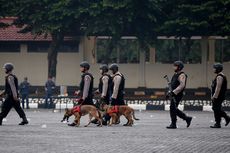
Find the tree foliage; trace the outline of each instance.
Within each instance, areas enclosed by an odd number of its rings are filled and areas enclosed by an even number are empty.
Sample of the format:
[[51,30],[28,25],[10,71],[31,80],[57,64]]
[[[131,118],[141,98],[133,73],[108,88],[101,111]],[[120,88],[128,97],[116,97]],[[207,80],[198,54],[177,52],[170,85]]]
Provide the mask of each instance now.
[[147,0],[143,1],[137,0],[22,0],[17,0],[11,1],[5,0],[1,0],[0,17],[5,16],[14,16],[18,17],[15,24],[24,28],[20,32],[31,32],[36,35],[46,35],[50,34],[53,40],[48,55],[48,60],[49,66],[48,74],[54,77],[56,76],[57,52],[60,42],[62,42],[65,36],[110,36],[111,38],[106,49],[109,51],[114,49],[122,36],[136,36],[139,42],[139,46],[144,50],[150,45],[155,45],[157,36],[162,35],[167,36],[186,37],[188,38],[195,35],[204,36],[218,35],[225,36],[229,36],[230,32],[230,0],[211,0],[207,1],[197,0]]

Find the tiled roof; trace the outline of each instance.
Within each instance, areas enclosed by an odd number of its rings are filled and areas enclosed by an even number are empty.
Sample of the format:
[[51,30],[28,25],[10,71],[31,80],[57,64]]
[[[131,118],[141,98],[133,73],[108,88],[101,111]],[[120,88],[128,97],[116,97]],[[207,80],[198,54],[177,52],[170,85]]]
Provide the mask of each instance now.
[[[40,36],[33,35],[30,33],[19,33],[18,31],[22,30],[21,29],[21,28],[14,26],[16,25],[12,25],[4,28],[0,28],[0,41],[50,41],[52,40],[50,35],[48,35],[45,39],[45,36],[43,35],[38,35]],[[5,18],[0,18],[0,22],[4,23],[11,24],[15,18],[16,17],[7,17]],[[71,38],[70,37],[66,37],[65,40],[71,40]]]

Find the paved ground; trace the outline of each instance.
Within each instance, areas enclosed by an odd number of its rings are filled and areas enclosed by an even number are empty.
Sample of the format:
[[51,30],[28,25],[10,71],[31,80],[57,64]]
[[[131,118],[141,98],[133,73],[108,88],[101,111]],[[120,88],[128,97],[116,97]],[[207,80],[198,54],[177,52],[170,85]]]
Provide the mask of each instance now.
[[[181,120],[178,121],[179,128],[175,130],[169,130],[165,128],[169,122],[169,116],[167,111],[136,112],[136,116],[142,120],[136,121],[134,127],[123,127],[122,125],[118,125],[111,127],[95,127],[95,125],[86,128],[82,126],[86,124],[88,117],[83,117],[81,123],[81,127],[68,127],[65,123],[61,123],[63,112],[53,112],[50,110],[30,110],[25,112],[30,120],[30,124],[26,126],[18,126],[17,124],[20,120],[15,111],[11,111],[9,115],[3,123],[4,125],[0,127],[0,153],[83,153],[141,153],[184,152],[188,153],[193,152],[202,153],[213,152],[222,153],[230,152],[230,126],[219,129],[210,129],[209,125],[213,124],[213,116],[212,112],[186,112],[194,117],[192,124],[190,128],[186,128],[185,122]],[[125,122],[124,117],[121,122]]]

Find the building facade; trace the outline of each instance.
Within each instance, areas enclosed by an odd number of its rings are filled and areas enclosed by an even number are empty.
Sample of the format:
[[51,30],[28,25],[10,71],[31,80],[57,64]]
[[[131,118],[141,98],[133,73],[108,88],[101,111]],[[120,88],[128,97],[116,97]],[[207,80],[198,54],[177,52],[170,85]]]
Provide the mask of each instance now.
[[[30,84],[38,86],[43,86],[48,76],[48,71],[47,50],[51,39],[42,36],[36,37],[30,34],[17,34],[18,29],[15,27],[7,27],[9,28],[0,29],[0,65],[2,65],[6,62],[12,62],[15,66],[15,73],[21,81],[25,76],[29,78]],[[99,56],[101,57],[100,50],[100,39],[108,39],[105,37],[82,37],[78,40],[74,41],[68,41],[66,40],[58,54],[57,72],[56,81],[56,85],[74,86],[78,86],[80,79],[79,63],[84,60],[88,61],[91,65],[91,72],[95,78],[95,86],[97,86],[99,77],[100,77],[99,70],[100,63]],[[126,76],[126,88],[132,88],[144,87],[149,88],[166,88],[166,83],[162,76],[167,75],[172,76],[173,72],[172,67],[172,63],[168,62],[165,63],[157,61],[157,48],[150,48],[148,52],[141,51],[140,49],[137,49],[137,54],[128,61],[129,56],[120,60],[110,61],[120,63],[120,71]],[[188,74],[188,79],[187,88],[209,88],[212,80],[214,76],[212,66],[215,61],[216,47],[216,40],[220,39],[217,37],[208,37],[203,38],[199,37],[193,37],[194,40],[199,40],[200,44],[200,58],[199,62],[186,62],[184,71]],[[230,77],[230,64],[227,60],[224,64],[224,72],[229,79]],[[0,73],[0,86],[4,86],[4,72],[3,69]],[[123,57],[124,49],[123,50],[116,52],[118,56]],[[163,40],[176,39],[173,38],[159,37],[159,40]],[[123,40],[136,39],[131,37],[124,37]],[[130,46],[127,43],[125,45]],[[230,87],[229,83],[227,87]]]

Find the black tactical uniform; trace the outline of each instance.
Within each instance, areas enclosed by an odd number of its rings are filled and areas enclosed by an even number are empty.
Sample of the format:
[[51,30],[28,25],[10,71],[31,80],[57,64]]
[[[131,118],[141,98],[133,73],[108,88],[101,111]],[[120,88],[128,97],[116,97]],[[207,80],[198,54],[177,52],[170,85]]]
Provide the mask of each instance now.
[[[214,126],[209,126],[212,128],[221,128],[221,117],[223,117],[224,118],[226,122],[226,126],[228,125],[230,121],[230,117],[222,110],[222,104],[225,99],[225,95],[227,90],[227,80],[226,76],[222,73],[221,72],[223,68],[222,64],[215,64],[214,67],[215,70],[216,68],[216,72],[217,74],[214,80],[213,80],[211,88],[212,88],[212,104],[213,104],[212,108],[214,112],[215,122],[216,122]],[[220,90],[218,94],[219,95],[215,95],[216,90],[217,86],[217,78],[218,78],[222,79],[222,83],[220,85]]]
[[[117,76],[121,77],[120,85],[119,86],[118,91],[117,98],[112,98],[112,102],[111,105],[125,105],[124,100],[124,92],[125,84],[125,80],[124,76],[120,73],[118,73],[114,75],[113,78],[113,80],[114,80],[115,77]],[[113,81],[112,80],[111,89],[113,94],[114,90],[113,92],[114,89],[114,85],[115,86],[114,82],[115,81]]]
[[[171,125],[166,128],[173,129],[177,128],[176,125],[177,120],[177,116],[181,118],[187,122],[187,127],[189,127],[192,119],[192,117],[189,117],[184,113],[178,109],[178,106],[183,97],[183,93],[185,88],[187,79],[187,75],[183,72],[181,71],[183,68],[184,67],[182,62],[180,61],[176,61],[174,64],[174,66],[177,66],[177,70],[174,71],[176,72],[173,76],[171,80],[171,84],[172,92],[171,90],[170,94],[173,98],[171,99],[170,108]],[[177,89],[180,86],[181,82],[179,81],[179,77],[182,75],[186,76],[185,77],[184,87],[181,89],[178,90],[180,91],[176,94],[174,93],[176,88]]]
[[108,77],[108,86],[107,84],[108,87],[105,97],[103,97],[103,101],[108,105],[109,105],[110,97],[111,93],[111,89],[112,79],[110,75],[108,74],[103,74],[99,80],[99,84],[98,89],[101,94],[103,91],[103,80],[102,80],[104,76]]
[[[5,79],[5,90],[4,94],[6,95],[6,98],[2,105],[2,112],[0,114],[0,125],[2,124],[2,120],[7,116],[12,107],[14,107],[19,116],[24,120],[18,125],[21,125],[28,124],[28,122],[26,118],[26,116],[23,110],[20,105],[20,102],[15,100],[13,96],[13,92],[10,85],[8,80],[10,76],[13,79],[15,86],[17,94],[17,97],[19,97],[18,90],[18,80],[16,76],[12,74],[8,74]],[[7,64],[6,63],[4,67],[6,70],[7,66]],[[11,70],[12,72],[13,67],[13,65]]]
[[88,96],[87,96],[82,104],[85,105],[93,105],[93,82],[94,78],[93,78],[92,74],[88,73],[83,73],[81,77],[80,88],[80,96],[82,97],[83,95],[85,83],[85,77],[88,76],[91,78],[90,82],[90,86],[88,92]]

